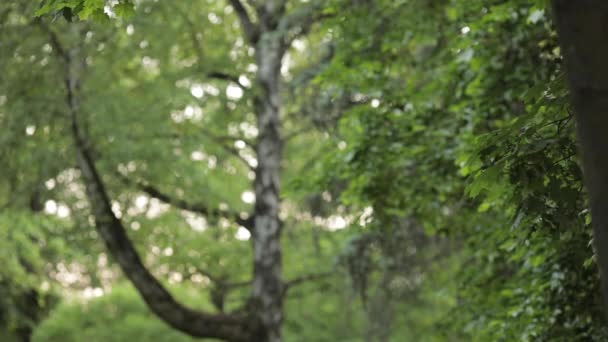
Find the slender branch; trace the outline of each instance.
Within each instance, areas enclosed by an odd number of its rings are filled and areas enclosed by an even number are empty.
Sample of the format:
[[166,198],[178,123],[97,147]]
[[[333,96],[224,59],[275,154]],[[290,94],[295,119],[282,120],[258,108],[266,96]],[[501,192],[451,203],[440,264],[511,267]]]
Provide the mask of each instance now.
[[[190,278],[195,275],[200,275],[204,276],[211,281],[212,285],[209,292],[211,301],[212,303],[219,312],[225,312],[225,306],[228,294],[233,290],[240,287],[250,286],[253,281],[229,282],[227,276],[217,276],[204,269],[195,267],[193,271],[188,271],[185,275],[186,278]],[[249,302],[250,298],[243,298],[245,303]],[[240,312],[243,308],[235,310]]]
[[204,135],[218,143],[221,142],[229,142],[234,143],[239,140],[244,142],[247,146],[251,148],[255,148],[255,143],[243,137],[237,137],[230,135],[225,135],[217,134],[209,130],[199,126],[198,131],[201,132],[203,136]]
[[255,149],[255,143],[252,141],[243,137],[236,137],[229,135],[220,135],[212,132],[206,129],[202,128],[199,127],[199,131],[204,135],[208,137],[217,142],[228,142],[232,144],[236,143],[237,141],[241,141],[245,143],[246,146],[252,149]]
[[329,271],[326,272],[310,274],[298,277],[295,278],[285,282],[284,291],[284,296],[286,293],[289,289],[307,282],[314,281],[329,277],[335,275],[335,272]]
[[229,0],[230,4],[234,9],[238,17],[244,33],[247,39],[250,44],[255,45],[259,38],[259,28],[257,24],[253,23],[246,9],[240,0]]
[[246,218],[242,218],[239,213],[237,213],[211,208],[201,203],[190,203],[184,200],[175,198],[147,183],[132,180],[121,174],[121,177],[127,182],[135,185],[140,190],[152,197],[180,209],[196,213],[209,217],[214,216],[229,219],[249,230],[253,230],[253,219],[251,215]]
[[45,32],[46,32],[49,37],[49,42],[56,54],[64,63],[69,63],[69,56],[67,52],[56,33],[49,27],[44,23],[42,19],[38,18],[33,21]]
[[248,286],[253,282],[251,280],[245,281],[231,282],[225,277],[217,276],[211,273],[207,270],[202,268],[197,267],[195,271],[191,274],[195,274],[197,273],[208,278],[212,282],[221,287],[229,289]]
[[[200,136],[194,135],[182,135],[178,133],[172,133],[158,132],[160,133],[139,134],[135,134],[129,133],[122,136],[126,139],[138,141],[141,141],[141,139],[158,139],[179,140],[177,141],[186,140],[200,142]],[[250,140],[243,137],[237,137],[229,135],[221,135],[213,133],[208,130],[199,127],[198,129],[202,134],[204,136],[211,138],[215,141],[219,141],[233,144],[239,141],[243,141],[247,147],[254,149],[256,144]]]
[[[252,149],[255,149],[255,144],[250,140],[243,138],[239,138],[227,135],[217,135],[203,128],[198,127],[198,131],[215,144],[242,162],[246,167],[252,171],[255,171],[255,167],[250,164],[249,161],[240,154],[240,150],[233,146],[235,142],[240,140],[245,143],[245,145]],[[124,138],[131,139],[147,138],[154,139],[177,139],[192,138],[178,135],[180,134],[170,133],[159,133],[161,134],[147,135],[128,135]]]
[[189,31],[192,42],[193,47],[199,59],[199,61],[203,60],[204,55],[204,51],[201,44],[196,32],[194,23],[192,21],[189,17],[187,13],[182,10],[179,6],[172,7],[182,18],[186,23],[189,29]]
[[221,80],[229,81],[234,83],[244,90],[248,89],[245,85],[241,83],[238,76],[232,75],[222,72],[213,71],[206,74],[207,78],[211,78]]
[[[194,50],[195,50],[199,63],[204,60],[204,51],[196,32],[195,25],[185,12],[183,11],[177,5],[176,10],[184,20],[186,22],[189,29],[190,36]],[[212,71],[206,73],[206,77],[214,79],[229,81],[234,83],[244,90],[248,89],[239,81],[238,76],[228,74],[223,72]]]
[[[207,130],[199,128],[200,133],[201,132],[223,149],[229,153],[236,157],[244,163],[251,171],[255,171],[257,169],[250,164],[248,160],[243,157],[240,153],[239,149],[236,148],[230,145],[225,144],[225,140],[229,139],[233,142],[232,138],[228,138],[224,136],[218,136]],[[254,146],[245,140],[239,139],[243,141],[252,148]]]
[[313,25],[325,19],[330,18],[335,16],[335,14],[322,12],[322,8],[326,1],[317,0],[310,3],[303,7],[294,11],[290,14],[283,17],[279,23],[279,29],[291,33],[290,35],[286,35],[286,43],[289,45],[296,39],[309,33]]

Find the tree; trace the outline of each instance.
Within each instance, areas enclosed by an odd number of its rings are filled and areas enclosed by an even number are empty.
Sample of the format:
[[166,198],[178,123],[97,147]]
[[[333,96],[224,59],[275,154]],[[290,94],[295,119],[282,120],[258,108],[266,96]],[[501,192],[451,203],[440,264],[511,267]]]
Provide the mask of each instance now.
[[[70,117],[78,168],[81,172],[91,210],[97,230],[111,253],[153,311],[171,325],[177,329],[199,337],[213,337],[231,340],[257,340],[280,341],[283,316],[283,300],[287,287],[282,278],[282,264],[280,240],[282,225],[279,215],[280,201],[280,174],[284,141],[281,137],[282,96],[281,92],[282,82],[280,73],[284,55],[294,39],[308,32],[311,26],[320,16],[320,6],[316,2],[296,7],[287,13],[287,3],[283,1],[268,1],[260,4],[254,3],[247,7],[239,1],[235,0],[229,2],[242,28],[244,40],[253,47],[257,69],[254,77],[253,100],[258,132],[258,137],[253,147],[256,155],[257,165],[251,167],[254,171],[255,207],[248,219],[236,217],[236,222],[249,229],[252,235],[254,257],[252,287],[252,297],[245,312],[231,315],[212,315],[191,310],[176,302],[173,298],[145,267],[128,237],[124,225],[112,210],[112,200],[98,166],[92,141],[85,132],[81,88],[87,67],[86,56],[81,43],[70,46],[65,46],[52,28],[40,21],[39,26],[47,32],[51,46],[64,69],[62,77],[65,87],[67,109]],[[139,187],[154,197],[186,209],[209,213],[207,207],[198,207],[174,200],[154,187],[146,184]],[[64,15],[79,11],[87,11],[87,4],[59,4]],[[239,82],[238,77],[220,72],[209,72],[208,76],[234,82],[247,91]],[[76,35],[83,31],[75,24],[72,29]],[[252,19],[250,11],[254,12],[257,20]]]
[[608,42],[608,30],[605,24],[608,13],[608,6],[602,1],[586,1],[574,2],[565,1],[553,1],[553,7],[566,67],[576,119],[582,155],[584,173],[590,198],[590,204],[594,228],[593,241],[602,282],[602,292],[605,303],[605,311],[608,312],[608,211],[606,193],[608,193],[608,162],[605,157],[605,152],[608,148],[608,137],[605,133],[608,129],[608,100],[606,91],[608,90],[608,69],[605,62],[608,57],[608,50],[604,48]]

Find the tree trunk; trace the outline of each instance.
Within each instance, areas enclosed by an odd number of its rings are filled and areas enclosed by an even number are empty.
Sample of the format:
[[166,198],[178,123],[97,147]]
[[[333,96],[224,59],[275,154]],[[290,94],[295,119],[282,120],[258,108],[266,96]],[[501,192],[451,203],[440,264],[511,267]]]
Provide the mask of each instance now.
[[594,246],[601,277],[605,312],[608,307],[608,162],[608,83],[608,2],[604,0],[553,0],[553,8],[567,71],[583,159],[584,178],[589,192],[594,236]]
[[281,333],[281,326],[283,319],[283,283],[281,278],[282,266],[282,257],[280,241],[281,233],[281,222],[279,217],[280,201],[280,166],[282,155],[282,142],[280,134],[281,125],[280,116],[281,105],[280,100],[280,77],[281,61],[284,49],[283,44],[283,37],[272,32],[262,34],[256,45],[256,57],[258,68],[256,83],[258,88],[255,99],[255,108],[259,133],[257,152],[258,165],[256,170],[255,187],[256,200],[254,214],[253,246],[254,252],[254,266],[253,295],[256,306],[256,312],[266,331],[263,340],[270,342],[277,342],[282,340]]

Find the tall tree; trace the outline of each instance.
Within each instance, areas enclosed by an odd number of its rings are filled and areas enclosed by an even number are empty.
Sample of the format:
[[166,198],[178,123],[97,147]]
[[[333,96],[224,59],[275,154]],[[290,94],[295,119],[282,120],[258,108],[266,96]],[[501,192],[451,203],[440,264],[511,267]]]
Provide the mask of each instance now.
[[[230,0],[230,4],[240,23],[244,39],[254,50],[256,69],[252,91],[258,135],[254,147],[257,163],[253,168],[255,173],[253,184],[256,199],[253,211],[249,218],[232,217],[238,223],[250,230],[253,243],[253,273],[251,297],[245,310],[232,314],[212,314],[192,310],[177,302],[145,266],[126,233],[125,225],[112,209],[112,201],[104,177],[100,172],[94,144],[86,132],[81,89],[87,70],[87,58],[83,46],[85,30],[81,25],[72,25],[73,34],[80,37],[80,42],[72,45],[65,45],[53,29],[42,21],[37,23],[47,34],[55,55],[63,66],[63,80],[65,87],[65,102],[71,122],[71,130],[76,151],[78,168],[81,172],[91,212],[94,217],[96,228],[108,249],[149,306],[158,316],[177,329],[197,337],[211,337],[234,341],[282,341],[281,327],[283,320],[283,299],[289,285],[282,280],[282,262],[281,239],[282,224],[279,214],[281,203],[280,188],[282,153],[284,140],[281,136],[283,109],[281,98],[283,92],[281,70],[284,56],[294,39],[308,32],[312,24],[321,17],[319,1],[294,7],[287,13],[288,2],[283,0],[258,2],[251,1],[246,5],[238,0]],[[181,208],[209,215],[210,209],[177,200],[148,184],[139,184],[139,188],[151,196]],[[220,72],[210,72],[207,76],[234,82],[246,90],[239,80],[238,75],[231,75]],[[78,6],[61,8],[64,15],[70,17]]]
[[602,283],[602,291],[605,304],[605,311],[608,312],[608,159],[605,154],[608,149],[608,69],[608,24],[608,3],[600,0],[585,0],[579,1],[553,0],[553,8],[559,35],[562,52],[565,61],[577,125],[583,163],[584,176],[590,198],[593,230],[593,241]]

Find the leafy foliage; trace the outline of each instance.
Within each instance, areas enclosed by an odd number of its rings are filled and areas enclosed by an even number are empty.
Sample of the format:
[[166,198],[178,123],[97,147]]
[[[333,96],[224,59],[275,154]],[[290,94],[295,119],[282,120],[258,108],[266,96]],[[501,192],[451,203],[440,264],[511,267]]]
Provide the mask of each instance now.
[[[305,37],[296,33],[283,69],[284,127],[283,204],[285,280],[296,280],[286,299],[285,340],[300,341],[605,341],[608,335],[602,319],[589,216],[555,29],[546,1],[501,0],[377,1],[334,0],[323,2],[322,21],[308,28]],[[94,233],[78,172],[75,168],[63,87],[65,70],[52,39],[84,55],[87,74],[82,85],[84,121],[97,162],[118,212],[151,271],[169,284],[179,298],[216,312],[238,310],[247,300],[251,265],[250,234],[231,219],[249,211],[254,204],[247,200],[256,162],[253,151],[257,137],[254,96],[255,55],[243,40],[235,10],[222,2],[197,1],[172,3],[151,1],[45,0],[38,6],[22,0],[0,5],[0,154],[5,176],[0,182],[0,325],[12,334],[35,327],[59,295],[64,300],[35,332],[34,341],[191,340],[154,319],[133,290],[120,284],[122,279]],[[147,194],[137,183],[150,185],[178,201],[188,201],[209,208],[207,215],[180,209]],[[297,20],[310,12],[306,2],[292,1],[287,7]],[[108,294],[88,301],[73,300],[78,292],[104,289]],[[302,274],[324,275],[299,284]]]
[[[323,186],[337,179],[349,181],[341,199],[360,208],[372,205],[378,232],[395,240],[395,232],[390,230],[392,216],[420,220],[428,232],[462,240],[463,256],[458,297],[462,307],[454,308],[453,319],[443,327],[455,335],[478,341],[497,340],[604,340],[607,334],[602,323],[597,273],[591,247],[590,221],[582,185],[566,89],[563,80],[555,33],[545,8],[518,1],[484,2],[452,1],[441,3],[384,3],[370,5],[361,10],[378,14],[368,16],[366,28],[382,30],[383,35],[370,35],[357,28],[363,24],[344,24],[344,40],[348,45],[322,81],[329,85],[337,81],[355,88],[361,103],[340,120],[338,143],[346,148],[329,155],[316,183]],[[398,60],[386,67],[373,64],[392,57]],[[397,12],[398,24],[380,14]],[[393,68],[404,70],[393,74]]]
[[77,302],[60,304],[53,312],[53,314],[40,325],[33,336],[33,341],[49,342],[54,341],[80,341],[84,339],[91,341],[111,341],[140,340],[171,341],[193,341],[193,338],[173,330],[151,313],[135,291],[131,287],[122,285],[114,288],[110,294],[87,301],[85,305]]
[[55,17],[59,16],[63,16],[67,21],[71,21],[75,18],[86,20],[91,18],[98,21],[107,21],[113,16],[128,18],[134,15],[135,11],[134,6],[131,0],[122,0],[115,2],[104,0],[41,0],[40,7],[35,13],[38,16],[54,13]]

